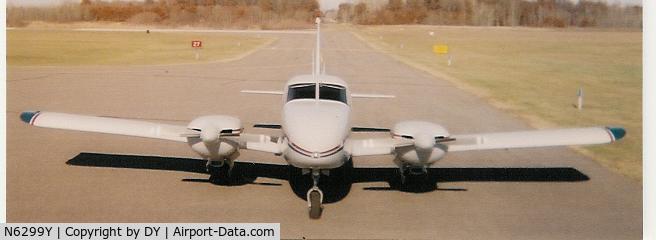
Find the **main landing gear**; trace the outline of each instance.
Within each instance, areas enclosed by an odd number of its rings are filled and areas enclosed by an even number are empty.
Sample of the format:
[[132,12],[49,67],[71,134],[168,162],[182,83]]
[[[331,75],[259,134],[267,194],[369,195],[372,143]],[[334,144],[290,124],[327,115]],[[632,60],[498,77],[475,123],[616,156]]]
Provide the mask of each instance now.
[[418,181],[422,182],[426,180],[428,171],[426,167],[414,167],[404,164],[402,165],[401,165],[399,169],[400,177],[400,182],[402,186],[403,186],[410,183],[410,184],[414,183]]
[[308,190],[307,194],[307,198],[309,210],[309,214],[310,218],[315,219],[320,218],[323,210],[323,192],[319,189],[318,184],[319,179],[321,174],[319,170],[312,170],[313,186],[312,188]]
[[238,174],[234,174],[233,167],[235,165],[226,160],[222,161],[213,161],[211,160],[207,162],[206,167],[207,172],[210,173],[210,182],[217,184],[224,185],[229,185],[236,182],[238,179]]

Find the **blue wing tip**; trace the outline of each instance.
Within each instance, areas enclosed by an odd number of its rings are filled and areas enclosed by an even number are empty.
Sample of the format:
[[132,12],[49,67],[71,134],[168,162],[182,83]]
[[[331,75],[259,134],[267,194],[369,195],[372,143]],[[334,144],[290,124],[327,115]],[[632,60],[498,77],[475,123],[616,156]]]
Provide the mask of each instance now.
[[20,114],[20,119],[24,122],[30,124],[36,115],[38,115],[39,111],[25,111]]
[[625,136],[626,134],[626,130],[622,127],[612,126],[608,126],[610,127],[606,127],[613,137],[615,141],[619,140]]

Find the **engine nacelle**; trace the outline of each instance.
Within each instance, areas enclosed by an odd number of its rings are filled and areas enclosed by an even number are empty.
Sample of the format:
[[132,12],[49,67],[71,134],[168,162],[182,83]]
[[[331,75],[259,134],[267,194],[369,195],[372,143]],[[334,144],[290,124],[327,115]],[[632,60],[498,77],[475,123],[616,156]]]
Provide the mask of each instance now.
[[193,131],[197,131],[198,135],[188,137],[188,143],[194,151],[204,158],[213,161],[221,161],[226,159],[233,160],[238,156],[239,141],[234,139],[234,137],[239,136],[243,130],[243,128],[239,119],[234,117],[221,115],[213,115],[207,116],[198,117],[188,124],[187,128]]
[[398,164],[408,164],[415,167],[427,167],[443,157],[446,153],[446,148],[442,145],[436,143],[442,139],[448,139],[450,135],[446,129],[440,125],[429,122],[419,121],[402,121],[404,122],[397,123],[392,130],[393,137],[398,138],[413,139],[415,143],[414,145],[404,147],[400,147],[395,150],[395,162]]

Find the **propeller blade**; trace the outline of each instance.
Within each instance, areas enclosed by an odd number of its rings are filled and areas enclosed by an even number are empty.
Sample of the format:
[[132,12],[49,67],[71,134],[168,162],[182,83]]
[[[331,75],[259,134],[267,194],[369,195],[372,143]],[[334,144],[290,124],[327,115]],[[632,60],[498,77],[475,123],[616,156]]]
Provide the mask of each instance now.
[[435,143],[439,143],[446,142],[454,141],[457,139],[455,138],[441,136],[437,136],[439,137],[435,137]]

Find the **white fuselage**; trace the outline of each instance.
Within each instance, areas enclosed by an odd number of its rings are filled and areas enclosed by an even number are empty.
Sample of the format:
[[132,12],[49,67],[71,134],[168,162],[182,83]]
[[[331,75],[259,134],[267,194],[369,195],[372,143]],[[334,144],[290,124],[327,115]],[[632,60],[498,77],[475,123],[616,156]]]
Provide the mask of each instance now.
[[315,92],[315,78],[311,75],[302,75],[291,79],[286,86],[283,100],[285,101],[282,113],[282,130],[284,134],[284,143],[286,147],[282,153],[285,159],[293,166],[305,169],[330,169],[340,167],[351,157],[344,151],[345,140],[350,136],[351,116],[350,99],[348,89],[344,81],[334,76],[322,75],[317,76],[322,90],[319,99],[310,90]]

